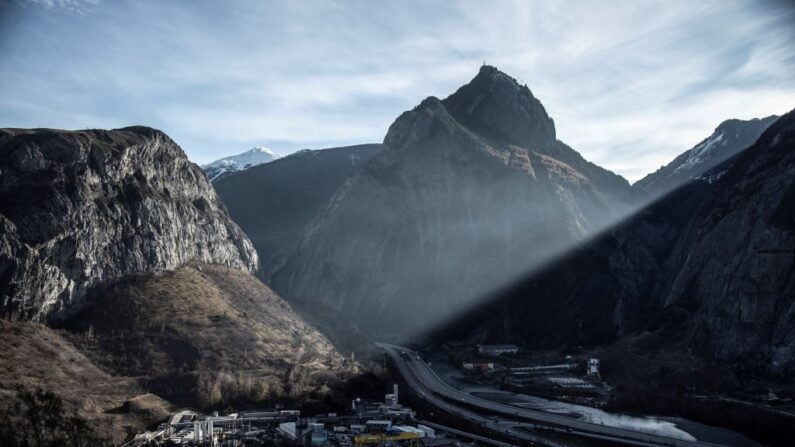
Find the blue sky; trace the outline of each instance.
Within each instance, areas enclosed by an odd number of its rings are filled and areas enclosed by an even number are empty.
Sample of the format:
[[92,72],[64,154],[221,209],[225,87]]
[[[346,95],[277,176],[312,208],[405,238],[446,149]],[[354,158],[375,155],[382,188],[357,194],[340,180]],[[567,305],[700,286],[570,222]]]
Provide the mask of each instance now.
[[527,84],[555,120],[559,137],[591,160],[636,181],[708,135],[722,120],[781,114],[795,107],[795,10],[785,1],[526,1],[220,1],[0,0],[0,127],[113,128],[136,124],[161,128],[176,140],[194,162],[203,163],[263,144],[283,154],[299,149],[381,141],[389,125],[399,114],[431,95],[444,97],[469,80],[485,60]]

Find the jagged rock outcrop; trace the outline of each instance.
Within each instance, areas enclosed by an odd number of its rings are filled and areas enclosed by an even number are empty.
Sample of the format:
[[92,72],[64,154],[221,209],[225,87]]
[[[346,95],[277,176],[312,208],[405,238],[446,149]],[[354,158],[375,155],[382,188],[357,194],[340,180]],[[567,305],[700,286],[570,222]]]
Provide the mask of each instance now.
[[512,340],[538,347],[608,343],[637,331],[657,331],[668,344],[717,360],[733,362],[754,371],[763,371],[785,377],[795,371],[795,158],[795,112],[790,112],[768,128],[753,146],[642,210],[631,219],[537,274],[522,280],[493,297],[491,301],[447,325],[443,333],[483,340]]
[[584,160],[579,154],[555,138],[554,125],[539,101],[514,79],[486,65],[471,82],[446,99],[428,98],[414,109],[402,114],[391,126],[385,138],[383,149],[341,186],[315,220],[308,225],[284,266],[274,273],[271,284],[283,296],[306,303],[320,303],[343,312],[369,334],[404,335],[432,325],[465,309],[481,294],[534,267],[618,218],[632,206],[633,194],[625,180]]
[[249,240],[230,219],[202,171],[187,159],[180,147],[161,131],[143,127],[132,127],[110,131],[96,130],[77,131],[0,129],[0,297],[3,313],[25,319],[52,319],[61,317],[78,307],[86,292],[94,285],[134,273],[170,270],[192,261],[219,264],[249,272],[256,270],[257,254]]
[[228,173],[214,182],[214,186],[235,222],[245,231],[259,253],[261,262],[260,277],[267,280],[272,272],[282,266],[287,249],[295,244],[304,226],[316,216],[344,181],[358,168],[364,164],[381,149],[381,144],[363,144],[352,146],[313,150],[302,150],[277,160],[239,172]]
[[711,135],[689,150],[681,154],[671,162],[633,184],[633,188],[641,190],[653,197],[658,197],[700,176],[704,173],[753,145],[762,133],[780,117],[770,116],[762,119],[743,120],[733,119],[722,122]]

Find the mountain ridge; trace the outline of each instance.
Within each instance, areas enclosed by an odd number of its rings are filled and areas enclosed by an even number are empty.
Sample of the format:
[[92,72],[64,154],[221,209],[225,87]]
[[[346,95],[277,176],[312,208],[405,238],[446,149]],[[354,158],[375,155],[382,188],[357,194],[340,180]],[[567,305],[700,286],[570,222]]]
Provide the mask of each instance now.
[[[431,96],[397,118],[386,133],[383,150],[349,177],[312,222],[308,223],[286,263],[274,273],[270,283],[275,290],[309,308],[314,301],[352,316],[364,331],[394,332],[403,320],[413,331],[440,317],[446,304],[454,308],[488,290],[487,284],[496,283],[531,267],[624,214],[631,206],[634,195],[625,179],[586,162],[579,154],[569,157],[577,168],[554,156],[577,153],[554,138],[554,125],[528,90],[492,67],[483,67],[471,82],[443,101]],[[422,298],[426,310],[420,318],[409,311]],[[448,110],[445,101],[466,119],[466,126]],[[497,100],[488,98],[489,91],[498,95]],[[497,115],[515,114],[500,121]],[[504,104],[502,97],[518,102]]]
[[353,171],[365,163],[376,153],[381,150],[381,144],[364,144],[352,146],[314,150],[301,150],[269,163],[253,167],[247,170],[229,174],[212,184],[224,202],[230,214],[251,239],[260,255],[261,265],[260,276],[267,281],[274,269],[281,265],[286,247],[294,243],[303,226],[315,216],[322,206]]
[[754,144],[764,131],[777,120],[778,116],[773,115],[763,118],[755,118],[750,120],[728,119],[719,124],[710,136],[706,138],[689,150],[682,153],[673,160],[656,171],[647,175],[632,185],[634,189],[642,190],[653,197],[657,197],[699,176]]

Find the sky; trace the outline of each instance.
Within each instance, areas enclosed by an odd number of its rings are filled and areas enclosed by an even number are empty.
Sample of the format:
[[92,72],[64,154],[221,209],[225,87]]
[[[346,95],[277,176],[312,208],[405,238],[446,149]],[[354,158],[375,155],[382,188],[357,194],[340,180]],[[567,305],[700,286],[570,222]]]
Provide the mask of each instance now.
[[191,160],[200,164],[264,145],[283,155],[302,148],[319,148],[381,141],[393,119],[428,96],[446,97],[472,78],[485,61],[527,84],[554,120],[558,137],[592,161],[635,181],[706,138],[721,121],[731,118],[747,119],[785,113],[795,107],[795,8],[786,0],[660,1],[627,0],[599,1],[490,1],[404,0],[296,1],[0,0],[0,127],[105,128],[146,125],[164,130],[186,151]]

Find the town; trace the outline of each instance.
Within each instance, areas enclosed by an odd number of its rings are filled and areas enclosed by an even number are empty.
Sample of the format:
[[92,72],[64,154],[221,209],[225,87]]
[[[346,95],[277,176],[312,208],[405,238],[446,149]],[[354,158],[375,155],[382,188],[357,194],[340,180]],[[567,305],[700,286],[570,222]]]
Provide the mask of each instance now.
[[277,409],[266,411],[244,411],[222,415],[215,412],[209,415],[190,410],[180,410],[155,429],[138,435],[122,447],[141,447],[177,445],[203,447],[227,447],[277,445],[349,446],[400,445],[418,447],[438,447],[466,445],[475,440],[499,446],[508,445],[430,422],[416,419],[416,411],[399,403],[399,385],[394,385],[393,392],[385,395],[383,402],[374,402],[356,399],[351,402],[349,411],[344,414],[330,413],[303,418],[299,410]]

